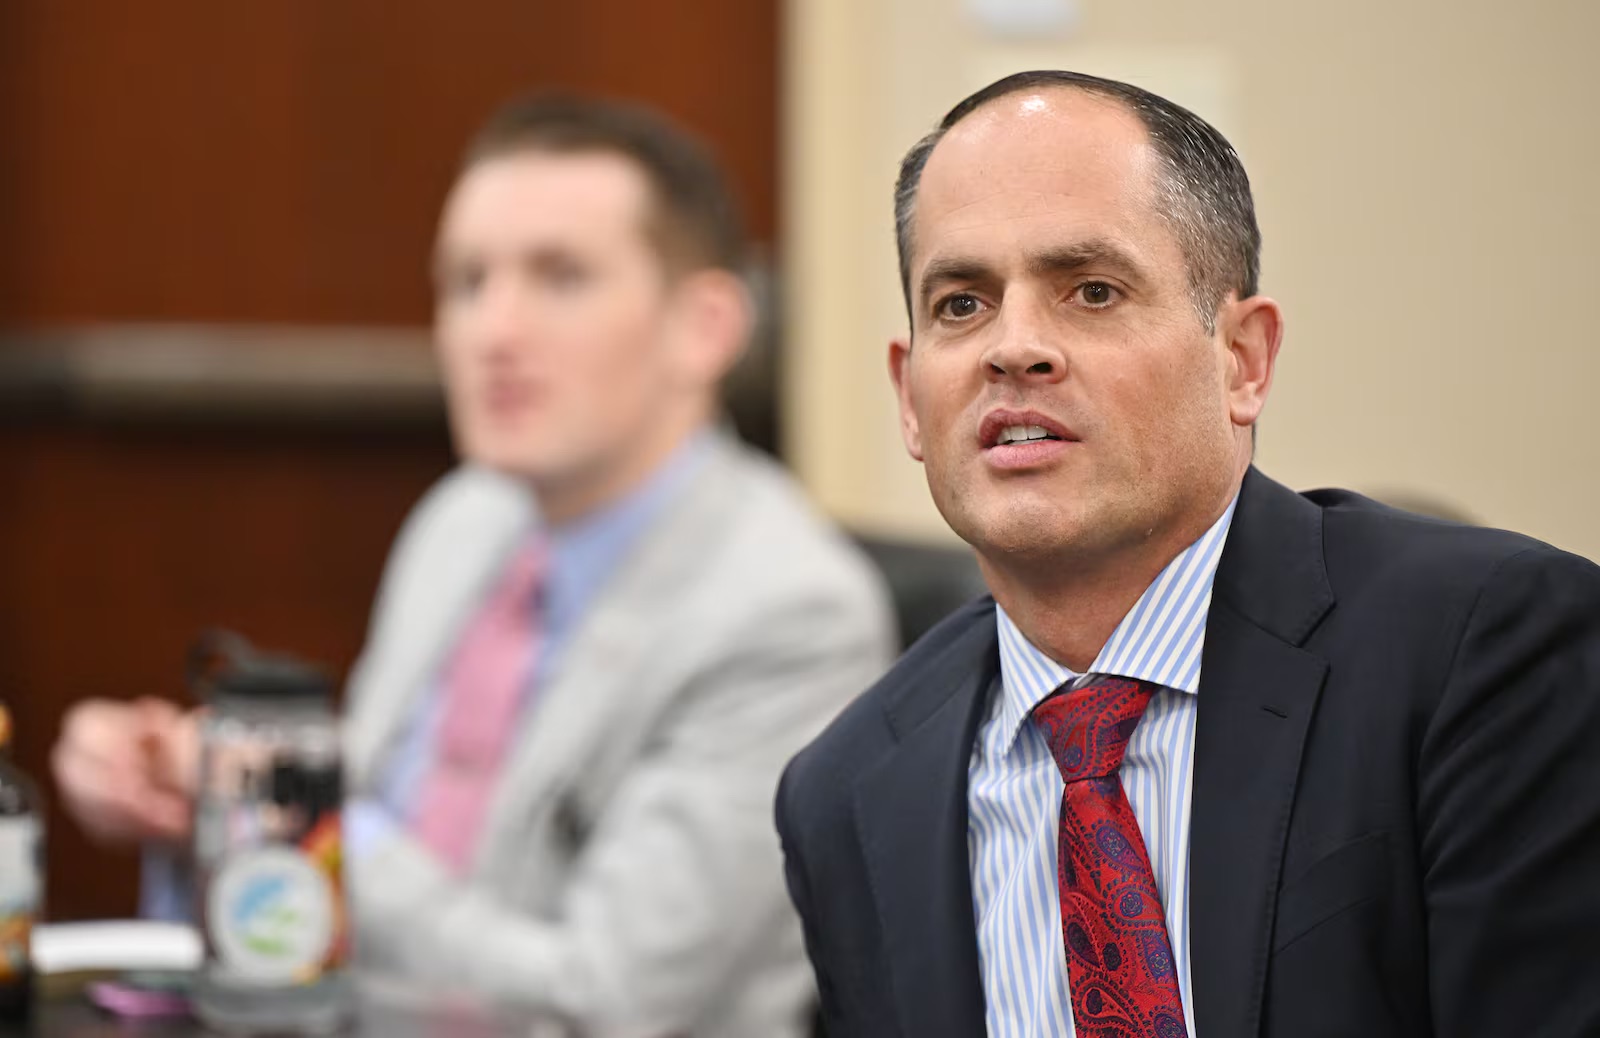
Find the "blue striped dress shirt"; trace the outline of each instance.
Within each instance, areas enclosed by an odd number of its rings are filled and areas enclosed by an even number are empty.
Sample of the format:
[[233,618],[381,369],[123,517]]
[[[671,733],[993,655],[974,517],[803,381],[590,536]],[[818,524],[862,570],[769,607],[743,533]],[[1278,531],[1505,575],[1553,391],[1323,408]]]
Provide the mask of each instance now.
[[1165,914],[1190,1036],[1194,1034],[1188,946],[1188,850],[1196,700],[1207,617],[1216,568],[1237,503],[1237,497],[1210,529],[1168,564],[1117,627],[1086,674],[1080,675],[1057,663],[1029,642],[1002,609],[996,607],[1000,652],[1000,688],[979,731],[969,766],[969,854],[988,1032],[991,1038],[1070,1038],[1074,1033],[1060,918],[1056,868],[1058,819],[1064,784],[1044,740],[1028,720],[1033,707],[1066,683],[1080,684],[1096,673],[1139,679],[1160,685],[1130,740],[1119,774],[1149,854]]

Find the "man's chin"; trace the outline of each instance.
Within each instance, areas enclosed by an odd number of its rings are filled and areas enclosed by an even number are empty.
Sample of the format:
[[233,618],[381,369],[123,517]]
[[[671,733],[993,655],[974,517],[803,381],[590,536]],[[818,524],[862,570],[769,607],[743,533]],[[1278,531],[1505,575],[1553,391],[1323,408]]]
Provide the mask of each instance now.
[[977,518],[954,530],[977,551],[997,562],[1016,563],[1042,562],[1059,556],[1078,539],[1072,524],[1059,515],[1033,517],[1012,514],[999,517]]
[[548,481],[556,467],[547,459],[529,456],[524,444],[520,450],[510,445],[478,444],[463,452],[463,458],[468,462],[513,478],[536,484]]
[[977,547],[979,552],[992,560],[1003,561],[1009,565],[1040,565],[1059,558],[1071,550],[1073,538],[1036,529],[1022,530],[1004,528],[986,532]]
[[1078,509],[1066,507],[1060,501],[1041,494],[1006,495],[1004,500],[935,501],[947,523],[955,533],[981,553],[1022,559],[1054,555],[1082,538],[1085,518]]

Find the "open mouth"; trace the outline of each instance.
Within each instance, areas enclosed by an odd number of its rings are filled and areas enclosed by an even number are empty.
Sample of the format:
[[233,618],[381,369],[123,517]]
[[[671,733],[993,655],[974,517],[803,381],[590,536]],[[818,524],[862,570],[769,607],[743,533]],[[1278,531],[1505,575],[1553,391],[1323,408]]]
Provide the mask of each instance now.
[[482,395],[482,400],[491,411],[500,412],[518,411],[528,406],[535,399],[535,387],[527,381],[507,379],[497,381],[486,386]]
[[994,445],[999,446],[1043,440],[1048,441],[1062,441],[1064,437],[1054,434],[1041,425],[1012,425],[1001,428],[995,438]]
[[1070,449],[1068,445],[1078,442],[1078,436],[1064,424],[1048,414],[1034,410],[996,409],[984,417],[979,428],[978,444],[986,464],[998,470],[1015,471],[1042,470],[1054,464]]
[[1077,437],[1063,424],[1050,416],[1038,411],[998,409],[984,417],[978,431],[979,446],[985,449],[1020,446],[1033,444],[1042,446],[1051,443],[1076,441]]

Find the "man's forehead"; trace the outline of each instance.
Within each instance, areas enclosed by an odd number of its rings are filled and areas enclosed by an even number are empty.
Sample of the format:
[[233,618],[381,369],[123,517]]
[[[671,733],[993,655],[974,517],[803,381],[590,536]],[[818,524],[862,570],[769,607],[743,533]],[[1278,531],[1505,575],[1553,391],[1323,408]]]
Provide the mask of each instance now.
[[1115,101],[1076,90],[1054,88],[996,99],[953,127],[934,149],[920,180],[913,216],[913,240],[918,267],[952,246],[965,251],[985,241],[997,247],[1021,237],[1070,229],[1090,238],[1118,237],[1154,215],[1156,155],[1137,116]]
[[1010,95],[990,102],[951,128],[933,149],[923,174],[918,196],[983,192],[1002,189],[1083,193],[1095,188],[1105,191],[1144,188],[1154,170],[1155,155],[1148,134],[1138,117],[1118,101],[1074,89],[1053,88]]
[[647,215],[651,201],[648,180],[634,162],[620,155],[601,151],[557,152],[529,149],[479,160],[461,175],[447,204],[444,223],[447,231],[453,226],[463,228],[567,227],[576,231],[587,227],[596,230],[638,226]]

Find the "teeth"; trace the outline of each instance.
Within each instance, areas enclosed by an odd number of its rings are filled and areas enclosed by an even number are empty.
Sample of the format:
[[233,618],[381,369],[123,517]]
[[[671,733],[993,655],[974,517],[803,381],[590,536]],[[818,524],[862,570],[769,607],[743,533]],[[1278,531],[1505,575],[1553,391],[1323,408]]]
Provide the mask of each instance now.
[[997,444],[1002,445],[1013,443],[1050,438],[1050,434],[1041,426],[1035,425],[1013,425],[1002,429],[997,440]]

